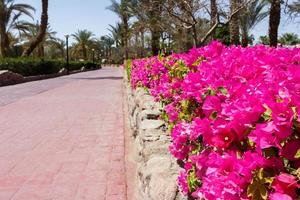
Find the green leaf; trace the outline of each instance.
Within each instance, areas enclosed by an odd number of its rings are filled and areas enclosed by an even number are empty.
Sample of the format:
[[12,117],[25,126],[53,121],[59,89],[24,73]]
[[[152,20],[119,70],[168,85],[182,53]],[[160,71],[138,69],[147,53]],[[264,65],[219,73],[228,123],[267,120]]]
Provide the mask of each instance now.
[[202,182],[199,180],[198,179],[196,175],[196,171],[194,166],[192,169],[192,170],[189,171],[189,174],[187,180],[188,178],[188,184],[189,190],[191,193],[196,191],[196,189],[202,185]]
[[250,139],[248,139],[248,145],[249,143],[250,147],[254,147],[255,146],[255,142]]
[[191,153],[192,155],[196,155],[200,152],[202,151],[203,147],[201,144],[202,143],[197,143],[193,145],[197,146],[195,148]]
[[299,159],[300,157],[300,149],[298,149],[296,155],[295,154],[295,159]]
[[253,200],[267,200],[268,194],[267,189],[272,183],[274,178],[269,176],[267,171],[266,173],[262,167],[261,169],[257,170],[254,175],[251,184],[248,186],[247,191],[247,195]]
[[193,66],[197,66],[201,64],[204,59],[205,61],[205,58],[203,57],[201,57],[197,59],[192,65]]
[[188,99],[190,100],[185,100],[181,101],[180,105],[181,107],[181,112],[179,113],[179,117],[182,121],[183,120],[190,122],[193,118],[195,113],[195,111],[199,106],[199,105],[196,100],[192,99]]
[[264,121],[270,121],[272,116],[272,110],[266,105],[263,106],[267,109],[266,110],[262,115],[263,120],[264,118]]
[[216,95],[216,91],[209,87],[207,90],[207,95],[211,96],[215,96]]
[[262,185],[260,185],[259,188],[259,192],[262,199],[267,200],[268,195],[266,187]]
[[228,90],[227,89],[223,87],[219,87],[218,89],[222,94],[226,96],[228,94]]
[[209,118],[213,120],[215,120],[217,118],[218,114],[215,110],[214,112],[212,112]]

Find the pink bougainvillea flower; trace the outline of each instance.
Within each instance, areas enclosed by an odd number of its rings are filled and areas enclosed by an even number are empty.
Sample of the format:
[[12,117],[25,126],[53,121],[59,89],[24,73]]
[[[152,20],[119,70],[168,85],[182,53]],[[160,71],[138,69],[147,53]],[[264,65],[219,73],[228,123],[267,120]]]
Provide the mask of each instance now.
[[269,200],[292,200],[294,199],[290,196],[286,194],[278,193],[272,193],[271,195],[270,193]]
[[289,195],[290,197],[294,198],[297,196],[296,191],[296,190],[300,188],[300,185],[296,182],[298,181],[297,178],[292,175],[284,173],[283,173],[276,177],[272,184],[272,188],[277,192],[275,193],[280,193]]
[[173,105],[175,104],[169,104],[165,106],[165,110],[169,117],[170,122],[174,122],[178,120],[178,109]]
[[[299,187],[298,181],[285,166],[288,162],[290,167],[297,169],[300,165],[300,160],[294,156],[299,151],[300,113],[300,48],[272,48],[262,45],[244,48],[237,46],[226,47],[219,42],[215,41],[205,47],[192,49],[185,53],[175,53],[166,57],[158,56],[134,60],[131,67],[131,84],[133,88],[141,87],[149,92],[162,105],[167,116],[165,119],[172,125],[170,152],[184,167],[177,180],[182,192],[186,195],[190,194],[196,199],[219,200],[247,200],[247,189],[253,180],[256,171],[262,169],[272,169],[278,176],[274,176],[273,186],[267,188],[268,200],[286,200],[295,199],[296,191]],[[192,168],[200,182],[191,189],[188,185],[193,183],[195,177],[189,177]]]
[[211,112],[217,112],[218,114],[221,110],[221,103],[220,99],[216,96],[207,96],[205,100],[202,107],[203,110],[205,115],[208,117],[213,113]]
[[296,156],[297,151],[299,151],[300,147],[300,140],[292,140],[285,144],[286,145],[282,148],[281,152],[281,155],[288,159],[289,160],[294,161],[298,160],[299,158],[297,160]]
[[252,141],[256,143],[257,147],[260,149],[265,149],[271,147],[276,147],[280,148],[280,140],[276,137],[274,137],[276,131],[276,127],[272,122],[265,124],[257,124],[255,130],[250,133],[249,137]]
[[187,175],[186,171],[182,171],[182,173],[181,171],[177,181],[182,193],[184,194],[188,194],[189,190],[188,184]]
[[203,119],[197,118],[196,117],[192,123],[192,128],[190,136],[190,138],[192,141],[196,141],[200,136],[202,136],[206,137],[208,135],[212,135],[212,130],[210,124],[210,120],[206,118]]
[[231,146],[231,144],[235,141],[236,137],[236,136],[231,129],[227,128],[222,128],[224,129],[218,129],[214,136],[211,139],[210,144],[215,147],[223,149],[225,149]]

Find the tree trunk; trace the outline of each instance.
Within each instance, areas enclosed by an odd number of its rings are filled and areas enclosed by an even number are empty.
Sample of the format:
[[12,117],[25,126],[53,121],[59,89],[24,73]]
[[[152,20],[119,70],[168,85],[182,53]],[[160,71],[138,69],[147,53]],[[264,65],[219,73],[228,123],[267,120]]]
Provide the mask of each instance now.
[[155,27],[153,27],[151,31],[151,42],[152,52],[153,56],[158,55],[160,50],[160,31]]
[[38,52],[38,57],[44,57],[44,46],[41,42],[41,44],[39,44],[37,48]]
[[159,25],[161,20],[161,6],[159,1],[156,1],[152,0],[151,3],[150,19],[151,35],[151,41],[152,53],[154,56],[159,54],[160,50],[160,33],[161,33]]
[[128,60],[129,56],[128,40],[129,36],[129,30],[128,19],[126,16],[123,20],[124,26],[124,56],[125,60]]
[[140,55],[143,59],[144,56],[145,42],[144,30],[141,30],[141,50]]
[[184,28],[178,27],[177,32],[178,36],[177,36],[176,40],[178,44],[177,43],[177,48],[180,52],[181,50],[181,52],[186,50],[185,47],[186,43],[185,45],[185,31],[182,29]]
[[271,0],[271,5],[269,17],[269,32],[270,46],[275,47],[277,47],[278,39],[278,28],[280,23],[281,13],[281,9],[280,0]]
[[185,52],[189,50],[190,49],[189,40],[189,30],[188,29],[184,29],[183,32],[183,36],[184,40],[183,38],[184,46],[184,50],[182,51],[186,51]]
[[167,44],[168,48],[168,52],[167,52],[169,56],[171,53],[171,34],[168,34],[168,46]]
[[1,25],[0,29],[0,33],[1,47],[1,53],[2,57],[8,57],[10,54],[9,42],[9,38],[5,30],[3,31],[2,31],[3,29]]
[[196,25],[195,23],[192,27],[194,44],[195,47],[198,47],[198,36],[196,26]]
[[[6,26],[5,22],[6,18],[6,13],[4,12],[0,12],[0,41],[1,53],[2,57],[6,57],[9,56],[10,52],[9,43],[9,39],[8,35],[6,31]],[[4,4],[5,4],[3,0],[0,0],[0,6],[1,10],[4,10]]]
[[28,48],[24,51],[22,56],[24,57],[29,56],[33,51],[43,40],[45,36],[47,30],[48,22],[48,0],[42,0],[42,6],[41,23],[39,29],[39,31],[36,37],[31,40]]
[[138,58],[139,50],[139,32],[135,32],[135,57]]
[[[218,11],[217,4],[216,0],[212,0],[210,1],[211,3],[211,29],[215,24],[216,22],[217,24],[217,15]],[[214,40],[215,38],[216,31],[214,30],[211,34],[211,39]]]
[[84,60],[87,60],[87,50],[85,44],[83,44],[82,47],[82,55]]
[[242,30],[242,47],[247,47],[249,42],[248,39],[248,35],[246,30]]
[[[232,16],[232,18],[230,22],[230,43],[235,45],[239,45],[240,44],[239,31],[239,15],[237,12],[237,14]],[[239,0],[231,0],[230,3],[231,14],[235,12],[238,9],[239,5]]]

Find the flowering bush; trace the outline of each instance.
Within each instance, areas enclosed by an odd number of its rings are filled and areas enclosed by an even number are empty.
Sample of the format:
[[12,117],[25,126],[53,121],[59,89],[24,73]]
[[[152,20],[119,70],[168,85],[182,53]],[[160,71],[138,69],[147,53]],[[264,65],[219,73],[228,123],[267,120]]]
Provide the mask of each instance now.
[[246,48],[236,47],[225,47],[217,41],[203,48],[193,49],[189,53],[175,54],[165,57],[160,56],[144,59],[134,60],[131,65],[131,83],[133,88],[140,87],[146,88],[155,99],[163,103],[165,109],[162,118],[169,122],[172,140],[170,151],[182,164],[183,169],[179,175],[178,182],[182,192],[192,198],[213,200],[222,199],[230,200],[251,199],[289,200],[299,198],[300,155],[300,49],[274,48],[259,46]]

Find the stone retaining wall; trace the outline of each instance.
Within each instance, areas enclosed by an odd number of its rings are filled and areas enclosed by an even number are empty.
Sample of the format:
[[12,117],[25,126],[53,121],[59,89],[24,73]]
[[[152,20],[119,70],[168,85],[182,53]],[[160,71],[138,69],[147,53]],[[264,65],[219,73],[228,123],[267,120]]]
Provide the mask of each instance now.
[[131,88],[125,76],[124,84],[125,86],[128,108],[129,118],[131,129],[131,135],[136,151],[135,159],[137,163],[136,186],[136,195],[137,200],[182,200],[184,199],[178,189],[177,184],[177,177],[180,169],[175,160],[170,154],[168,150],[170,143],[170,137],[165,122],[159,119],[162,109],[162,108],[151,96],[147,94],[145,90],[140,88],[134,91]]

